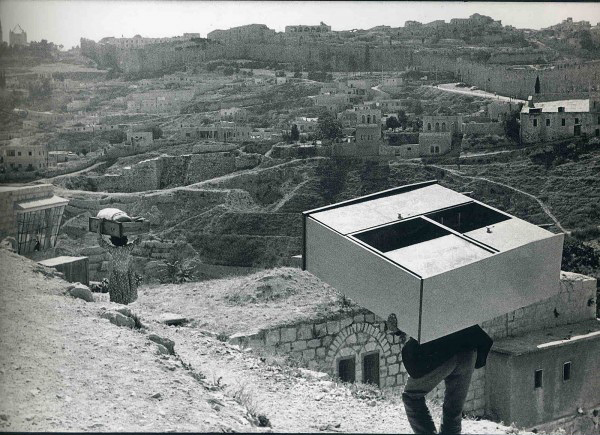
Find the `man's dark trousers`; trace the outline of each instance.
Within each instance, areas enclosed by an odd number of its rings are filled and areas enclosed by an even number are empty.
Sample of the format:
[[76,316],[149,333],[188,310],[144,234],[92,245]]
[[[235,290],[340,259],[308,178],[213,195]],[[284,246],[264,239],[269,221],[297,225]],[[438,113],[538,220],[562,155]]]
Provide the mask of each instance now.
[[441,381],[445,380],[445,392],[442,422],[439,434],[459,434],[461,430],[462,412],[464,403],[466,399],[475,364],[477,354],[476,350],[466,350],[458,353],[432,371],[419,378],[409,378],[402,396],[408,420],[415,434],[436,434],[436,428],[425,401],[426,394],[433,390]]

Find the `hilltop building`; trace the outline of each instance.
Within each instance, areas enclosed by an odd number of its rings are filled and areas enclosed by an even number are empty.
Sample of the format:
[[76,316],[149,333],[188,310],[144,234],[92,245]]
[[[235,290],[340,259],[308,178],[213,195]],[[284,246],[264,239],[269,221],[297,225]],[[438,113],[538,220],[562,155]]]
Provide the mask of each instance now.
[[542,142],[581,136],[600,136],[600,94],[595,94],[588,99],[535,102],[533,97],[529,97],[528,104],[523,107],[520,114],[520,137],[522,143]]
[[210,125],[202,126],[182,125],[180,129],[180,137],[184,140],[193,140],[198,139],[219,141],[226,142],[241,142],[250,140],[251,127],[242,125],[236,125],[235,123],[222,121],[222,122]]
[[220,41],[225,43],[238,42],[243,42],[250,43],[255,42],[264,43],[271,39],[275,34],[275,30],[269,28],[263,24],[251,24],[232,28],[225,30],[215,30],[207,34],[207,38],[210,39]]
[[200,38],[200,33],[184,33],[183,36],[170,37],[156,38],[144,37],[138,34],[131,38],[123,38],[107,37],[102,39],[98,42],[115,46],[121,49],[136,49],[145,47],[149,45],[162,43],[184,41],[190,40],[193,38]]
[[18,25],[9,32],[9,44],[11,47],[18,46],[27,46],[27,33],[22,29],[20,25]]
[[290,25],[285,27],[285,34],[291,33],[296,34],[300,33],[307,34],[322,33],[331,32],[331,26],[327,25],[321,21],[319,25]]

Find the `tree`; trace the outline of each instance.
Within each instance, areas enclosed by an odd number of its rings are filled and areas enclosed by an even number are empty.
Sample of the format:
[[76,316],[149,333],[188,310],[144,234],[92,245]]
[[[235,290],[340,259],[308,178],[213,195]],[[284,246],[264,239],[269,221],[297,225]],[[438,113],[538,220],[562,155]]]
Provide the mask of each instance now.
[[112,130],[114,131],[110,131],[106,132],[106,136],[105,136],[108,140],[110,144],[115,144],[122,143],[126,140],[127,136],[126,132],[122,130]]
[[406,128],[406,126],[408,122],[408,118],[404,110],[399,110],[397,114],[398,114],[397,118],[399,123],[402,128]]
[[401,125],[397,118],[394,116],[389,116],[386,120],[386,129],[394,129],[400,127]]
[[535,94],[539,94],[540,92],[540,83],[539,76],[537,76],[534,88],[535,92]]
[[158,139],[162,137],[163,133],[162,129],[159,126],[155,125],[156,126],[152,126],[152,133],[153,139]]
[[504,122],[504,130],[507,137],[515,142],[519,142],[520,138],[520,129],[519,120],[520,108],[518,111],[514,111],[510,113],[507,117]]
[[342,127],[341,123],[336,119],[335,119],[331,113],[326,112],[318,118],[317,129],[319,138],[330,139],[335,139],[343,136]]
[[290,136],[292,141],[298,141],[300,134],[298,128],[296,124],[293,124],[291,130]]

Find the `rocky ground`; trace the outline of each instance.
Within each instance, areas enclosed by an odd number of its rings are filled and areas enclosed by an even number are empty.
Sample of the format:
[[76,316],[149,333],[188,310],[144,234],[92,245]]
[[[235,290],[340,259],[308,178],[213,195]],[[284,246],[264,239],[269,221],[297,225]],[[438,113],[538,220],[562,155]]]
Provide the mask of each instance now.
[[[45,268],[5,250],[0,250],[0,277],[3,284],[0,290],[0,398],[0,431],[207,431],[346,432],[410,432],[398,391],[380,390],[365,386],[341,384],[323,374],[286,366],[274,356],[260,356],[220,341],[196,326],[169,326],[155,318],[160,309],[160,301],[154,301],[154,310],[145,309],[141,301],[128,305],[144,326],[140,329],[113,324],[107,317],[135,324],[131,317],[115,313],[124,306],[109,302],[107,294],[93,294],[94,302],[88,302],[65,294],[70,285]],[[464,420],[466,433],[516,433],[515,429],[487,421]],[[174,354],[168,353],[169,339],[174,342]],[[140,298],[149,298],[147,289],[141,289]],[[439,405],[433,404],[434,413],[439,419]],[[169,292],[162,292],[163,297],[168,301]]]

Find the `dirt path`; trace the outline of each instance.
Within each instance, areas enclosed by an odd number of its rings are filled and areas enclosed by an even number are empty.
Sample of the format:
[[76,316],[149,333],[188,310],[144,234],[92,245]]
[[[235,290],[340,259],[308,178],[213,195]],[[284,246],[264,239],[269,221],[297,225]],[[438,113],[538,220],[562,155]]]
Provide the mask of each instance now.
[[474,180],[478,180],[501,186],[509,189],[529,197],[537,202],[546,214],[563,233],[570,233],[570,231],[565,229],[560,223],[557,218],[553,215],[548,206],[542,202],[539,198],[532,194],[504,183],[496,181],[483,177],[465,175],[463,172],[441,166],[435,165],[431,165],[431,166],[441,170],[443,170],[457,176]]
[[[254,429],[245,417],[245,409],[219,392],[209,392],[192,377],[173,356],[157,355],[156,346],[138,331],[113,325],[98,315],[103,308],[114,308],[116,304],[105,302],[89,303],[63,295],[67,282],[35,273],[36,264],[0,249],[1,280],[0,299],[0,423],[0,431],[216,431],[228,430],[249,431]],[[217,400],[227,405],[220,411],[215,411],[209,400]]]
[[[89,303],[63,295],[67,285],[63,280],[36,272],[45,269],[15,254],[0,249],[1,277],[3,284],[0,290],[0,395],[0,431],[202,431],[351,432],[410,432],[397,391],[386,390],[382,393],[365,387],[348,387],[314,373],[278,366],[273,358],[262,359],[257,355],[222,342],[197,328],[165,326],[154,318],[162,309],[155,305],[151,311],[136,301],[128,307],[140,315],[147,328],[140,330],[118,327],[99,317],[102,312],[122,306],[108,302],[108,294],[93,294],[97,301]],[[464,424],[465,433],[506,433],[511,429],[492,422],[466,420]],[[175,340],[175,355],[159,355],[155,344],[147,339],[150,332]],[[258,415],[266,416],[272,428],[258,426]]]
[[46,178],[41,179],[40,181],[45,182],[51,182],[54,180],[66,177],[82,174],[90,171],[106,162],[98,162],[94,164],[83,169],[68,173],[55,176],[54,177]]

